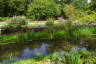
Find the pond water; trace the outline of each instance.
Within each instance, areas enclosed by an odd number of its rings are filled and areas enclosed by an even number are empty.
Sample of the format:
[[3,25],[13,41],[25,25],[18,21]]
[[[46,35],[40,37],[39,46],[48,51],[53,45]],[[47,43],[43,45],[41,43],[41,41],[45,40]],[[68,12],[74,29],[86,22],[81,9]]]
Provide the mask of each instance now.
[[34,42],[30,42],[26,44],[12,45],[11,46],[9,45],[1,47],[0,48],[0,60],[1,64],[10,64],[10,62],[19,61],[19,60],[33,58],[40,54],[42,54],[42,56],[47,56],[55,52],[58,52],[63,53],[67,51],[76,52],[80,51],[81,50],[87,50],[87,48],[82,46],[78,46],[78,44],[68,43],[70,42],[56,41],[50,41],[52,42],[48,41],[47,42],[45,41],[36,41]]

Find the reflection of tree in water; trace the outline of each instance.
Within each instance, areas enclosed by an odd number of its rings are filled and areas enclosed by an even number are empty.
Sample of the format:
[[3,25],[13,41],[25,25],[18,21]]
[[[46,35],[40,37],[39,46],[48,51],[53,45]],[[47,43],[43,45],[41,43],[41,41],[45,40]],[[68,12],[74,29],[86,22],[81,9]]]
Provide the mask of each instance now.
[[59,52],[63,50],[66,51],[72,50],[71,49],[71,48],[76,46],[78,46],[73,43],[68,42],[64,41],[57,40],[59,41],[56,41],[52,43],[49,44],[48,49],[50,52],[58,52],[59,50]]
[[44,56],[47,56],[48,54],[46,50],[46,49],[48,45],[49,44],[42,44],[40,48],[33,48],[35,49],[26,48],[24,49],[21,56],[16,58],[16,60],[24,59],[36,57],[38,53],[40,53]]

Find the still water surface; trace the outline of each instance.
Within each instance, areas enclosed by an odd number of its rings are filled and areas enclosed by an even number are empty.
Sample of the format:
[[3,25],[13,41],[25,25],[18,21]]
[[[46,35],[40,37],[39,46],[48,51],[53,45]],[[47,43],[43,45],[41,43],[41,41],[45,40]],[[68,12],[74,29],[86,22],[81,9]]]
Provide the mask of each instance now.
[[36,57],[39,53],[43,55],[41,56],[47,56],[55,52],[58,52],[63,53],[67,51],[76,52],[80,51],[81,50],[87,50],[87,48],[80,46],[76,45],[78,44],[73,44],[68,42],[64,42],[60,41],[62,42],[58,41],[60,42],[56,41],[52,42],[48,43],[49,42],[43,42],[45,41],[42,42],[38,41],[40,42],[36,41],[38,42],[32,42],[25,44],[20,45],[16,45],[1,47],[0,50],[0,60],[1,64],[8,64],[9,63],[10,64],[10,62],[18,61],[23,59],[27,59]]

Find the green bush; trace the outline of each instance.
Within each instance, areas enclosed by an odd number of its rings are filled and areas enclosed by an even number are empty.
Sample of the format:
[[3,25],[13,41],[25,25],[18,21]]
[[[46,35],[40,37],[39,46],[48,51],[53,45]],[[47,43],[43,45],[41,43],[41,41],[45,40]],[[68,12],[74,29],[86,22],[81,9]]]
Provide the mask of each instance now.
[[48,1],[50,0],[42,0],[44,1],[40,0],[33,0],[33,1],[29,6],[27,14],[28,16],[34,19],[46,19],[52,17],[56,17],[60,15],[61,13],[61,8],[59,4],[55,3],[55,1],[53,0]]
[[94,0],[92,0],[91,3],[88,4],[87,7],[88,10],[95,11],[96,13],[96,1]]
[[81,11],[80,10],[75,8],[74,6],[70,4],[71,5],[65,5],[63,9],[63,14],[64,12],[65,16],[73,20],[77,20],[78,18],[78,17],[82,16]]
[[4,21],[8,20],[8,17],[0,17],[0,21]]
[[49,28],[50,27],[54,26],[54,19],[50,18],[48,20],[47,18],[46,24]]
[[96,22],[96,12],[92,12],[92,10],[89,15],[88,12],[83,13],[83,16],[82,17],[77,20],[81,22],[84,24],[88,24]]
[[78,37],[84,39],[88,38],[88,37],[92,36],[92,35],[94,31],[94,29],[93,28],[85,27],[86,28],[82,27],[84,28],[80,28],[73,31],[73,36]]
[[[30,59],[26,59],[15,62],[10,63],[13,64],[29,64],[27,63],[32,64],[96,64],[96,52],[92,52],[91,50],[91,52],[87,51],[86,50],[85,55],[81,55],[83,54],[76,52],[78,53],[74,52],[75,53],[70,52],[66,52],[61,54],[61,53],[56,52],[53,54],[49,56],[44,57],[39,54],[36,58]],[[86,53],[87,52],[89,53]]]
[[27,24],[26,18],[23,16],[15,16],[13,17],[9,20],[7,25],[4,27],[7,29],[16,29],[25,28]]
[[41,32],[33,33],[33,35],[31,35],[33,40],[38,40],[41,39],[39,40],[45,39],[49,39],[50,38],[50,34],[49,34],[46,32],[42,32],[44,31]]
[[66,38],[67,33],[63,30],[58,30],[60,31],[56,31],[54,35],[54,38],[58,39],[62,39]]
[[68,52],[70,53],[59,54],[61,53],[56,53],[52,55],[52,60],[53,64],[80,64],[80,54],[76,53],[72,53]]
[[66,64],[66,60],[65,56],[64,56],[61,54],[57,52],[58,53],[54,53],[51,57],[52,64]]
[[80,55],[77,53],[66,53],[65,56],[66,60],[68,63],[69,64],[80,64]]

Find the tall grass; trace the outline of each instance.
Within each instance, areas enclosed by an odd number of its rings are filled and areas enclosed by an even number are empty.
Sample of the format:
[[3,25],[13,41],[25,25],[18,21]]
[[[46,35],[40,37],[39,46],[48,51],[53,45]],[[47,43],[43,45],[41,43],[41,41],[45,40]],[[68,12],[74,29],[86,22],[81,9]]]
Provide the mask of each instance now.
[[[44,57],[40,56],[42,57],[38,56],[40,57],[37,56],[37,58],[31,59],[27,59],[15,62],[11,63],[12,64],[86,64],[84,63],[91,64],[96,64],[96,60],[95,62],[96,58],[96,52],[90,52],[86,51],[86,52],[81,51],[79,52],[73,52],[75,53],[70,52],[66,52],[62,54],[57,52],[58,53],[55,53],[49,56]],[[38,59],[39,59],[39,60],[38,61]]]
[[19,33],[12,35],[4,35],[0,36],[0,44],[5,44],[12,43],[21,42],[24,41],[22,42],[26,41],[39,40],[43,40],[47,39],[48,40],[55,39],[59,39],[63,40],[61,39],[66,40],[80,40],[78,41],[83,40],[88,40],[92,38],[92,37],[95,33],[95,29],[94,28],[90,28],[86,27],[88,28],[79,28],[74,30],[70,29],[72,30],[66,30],[59,28],[61,29],[56,30],[56,28],[48,29],[38,32],[33,32]]

